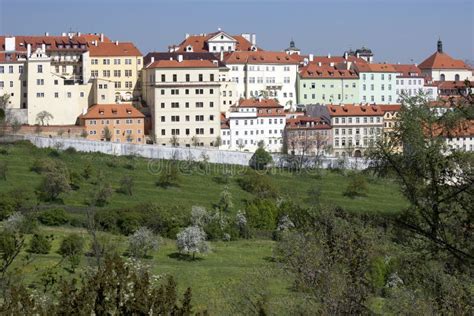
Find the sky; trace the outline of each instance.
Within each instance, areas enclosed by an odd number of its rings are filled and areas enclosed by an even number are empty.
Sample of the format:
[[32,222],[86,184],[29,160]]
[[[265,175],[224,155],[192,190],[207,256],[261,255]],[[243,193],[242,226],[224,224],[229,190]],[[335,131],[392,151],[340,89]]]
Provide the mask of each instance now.
[[165,51],[169,45],[181,43],[186,33],[194,34],[215,32],[219,28],[230,34],[255,33],[258,46],[268,50],[282,51],[287,47],[292,38],[303,53],[342,55],[345,50],[366,46],[373,51],[377,62],[419,63],[435,51],[438,38],[442,38],[444,50],[454,58],[474,61],[474,0],[328,0],[322,1],[312,0],[153,0],[0,0],[0,35],[41,35],[48,31],[51,35],[73,30],[85,33],[104,33],[113,40],[134,42],[144,55],[151,51]]

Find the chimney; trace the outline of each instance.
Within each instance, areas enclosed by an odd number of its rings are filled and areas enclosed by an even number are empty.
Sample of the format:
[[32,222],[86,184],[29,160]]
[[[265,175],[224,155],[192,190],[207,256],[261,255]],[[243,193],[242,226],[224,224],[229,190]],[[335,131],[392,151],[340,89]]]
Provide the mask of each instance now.
[[322,63],[320,62],[318,62],[318,66],[321,67],[322,65]]
[[115,45],[118,46],[119,42],[120,41],[115,41]]
[[252,34],[251,35],[251,44],[254,46],[256,46],[256,34],[254,33]]
[[347,66],[347,70],[350,70],[351,68],[352,62],[348,61],[346,64]]
[[103,42],[104,40],[104,34],[102,33],[100,33],[100,42]]
[[327,56],[329,58],[331,58],[331,54],[329,52]]
[[309,60],[311,63],[314,59],[314,55],[313,54],[309,54]]
[[77,36],[81,36],[81,32],[79,32],[78,31]]
[[155,58],[153,55],[151,58],[151,63],[154,63],[155,59]]
[[190,36],[190,34],[188,33],[185,34],[185,39],[188,39]]
[[45,32],[45,36],[48,37],[49,36],[49,32]]
[[331,62],[330,65],[332,67],[334,67],[334,62]]
[[224,52],[222,51],[220,51],[220,61],[223,62],[224,58]]
[[27,57],[29,58],[31,55],[31,45],[29,42],[27,45]]
[[348,57],[348,53],[346,52],[344,52],[344,59],[346,59],[347,61]]
[[94,45],[97,46],[98,46],[98,41],[96,41],[98,40],[94,41]]
[[41,45],[41,49],[44,53],[46,50],[46,46],[43,42]]
[[67,35],[65,32],[61,32],[63,33],[61,34],[63,37]]
[[180,61],[180,64],[183,60],[183,55],[179,54],[181,55],[178,55],[178,59],[177,59],[179,63]]
[[219,26],[217,30],[219,31],[217,32],[221,32],[221,28]]

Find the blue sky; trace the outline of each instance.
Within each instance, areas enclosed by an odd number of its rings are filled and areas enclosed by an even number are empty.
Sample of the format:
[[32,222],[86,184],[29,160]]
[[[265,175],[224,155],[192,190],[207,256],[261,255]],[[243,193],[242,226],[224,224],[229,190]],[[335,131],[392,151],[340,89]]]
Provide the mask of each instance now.
[[257,33],[257,45],[269,50],[281,50],[287,47],[292,37],[304,53],[341,55],[345,50],[365,45],[373,50],[377,61],[418,63],[435,51],[438,37],[442,38],[445,51],[456,58],[474,60],[474,0],[400,0],[396,1],[382,0],[334,0],[330,1],[304,0],[173,0],[114,0],[0,0],[0,33],[10,35],[42,34],[46,32],[57,34],[70,30],[85,32],[103,32],[113,40],[132,41],[139,47],[143,54],[155,50],[166,50],[168,45],[181,42],[185,33],[197,34],[216,31],[218,26],[230,34]]

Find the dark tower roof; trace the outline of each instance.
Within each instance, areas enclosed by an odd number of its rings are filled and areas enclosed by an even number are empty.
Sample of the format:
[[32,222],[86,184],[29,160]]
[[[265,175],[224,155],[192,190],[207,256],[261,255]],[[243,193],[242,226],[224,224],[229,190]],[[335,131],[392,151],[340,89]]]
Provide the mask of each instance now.
[[437,43],[437,52],[442,53],[443,53],[443,45],[441,39],[439,39]]

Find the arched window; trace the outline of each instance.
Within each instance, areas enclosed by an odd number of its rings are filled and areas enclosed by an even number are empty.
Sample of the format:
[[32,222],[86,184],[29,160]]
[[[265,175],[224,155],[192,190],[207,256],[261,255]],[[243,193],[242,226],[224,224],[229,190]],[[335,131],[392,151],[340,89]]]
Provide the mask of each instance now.
[[455,77],[455,81],[459,81],[460,79],[460,78],[459,74],[456,74]]
[[440,78],[441,81],[445,81],[445,76],[446,75],[442,74],[441,73]]

